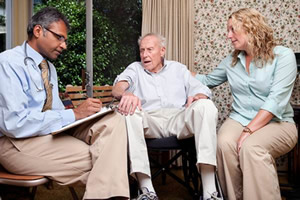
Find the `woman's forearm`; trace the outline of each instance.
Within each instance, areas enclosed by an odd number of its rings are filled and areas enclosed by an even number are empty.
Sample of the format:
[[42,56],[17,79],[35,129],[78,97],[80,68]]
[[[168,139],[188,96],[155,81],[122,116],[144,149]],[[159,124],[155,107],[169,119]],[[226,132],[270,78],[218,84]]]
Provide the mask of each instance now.
[[274,116],[273,114],[268,111],[264,110],[259,110],[259,111],[255,117],[253,119],[247,126],[252,132],[254,132],[258,130],[264,126],[269,123]]

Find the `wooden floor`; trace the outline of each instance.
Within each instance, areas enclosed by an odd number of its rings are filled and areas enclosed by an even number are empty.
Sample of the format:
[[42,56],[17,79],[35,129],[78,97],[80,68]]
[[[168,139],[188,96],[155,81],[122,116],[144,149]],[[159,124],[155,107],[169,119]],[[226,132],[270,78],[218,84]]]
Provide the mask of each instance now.
[[[161,200],[193,200],[193,197],[188,193],[187,189],[175,181],[171,178],[167,176],[166,184],[164,185],[162,184],[161,177],[157,177],[154,181],[154,186],[158,195]],[[49,189],[44,186],[39,186],[37,192],[35,200],[72,200],[71,194],[66,186],[61,186],[53,183],[53,188]],[[0,195],[2,198],[2,200],[29,200],[28,194],[26,189],[22,188],[11,187],[0,185]],[[281,198],[284,200],[300,200],[300,187],[296,190],[290,187],[286,174],[283,173],[279,175],[283,197]],[[84,188],[80,187],[75,187],[76,191],[80,199],[83,197]],[[172,170],[178,175],[182,175],[181,170],[176,169]]]

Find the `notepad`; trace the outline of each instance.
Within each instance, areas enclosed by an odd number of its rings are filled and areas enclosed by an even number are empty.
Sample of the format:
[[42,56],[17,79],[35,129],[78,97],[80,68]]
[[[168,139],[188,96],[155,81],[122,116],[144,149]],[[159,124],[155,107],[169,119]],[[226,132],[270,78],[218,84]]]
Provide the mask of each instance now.
[[70,124],[65,126],[58,130],[54,132],[52,132],[52,135],[54,135],[67,130],[74,127],[79,125],[83,123],[96,118],[104,115],[110,112],[113,112],[114,110],[110,108],[104,107],[101,109],[102,110],[98,112],[85,118],[78,120]]

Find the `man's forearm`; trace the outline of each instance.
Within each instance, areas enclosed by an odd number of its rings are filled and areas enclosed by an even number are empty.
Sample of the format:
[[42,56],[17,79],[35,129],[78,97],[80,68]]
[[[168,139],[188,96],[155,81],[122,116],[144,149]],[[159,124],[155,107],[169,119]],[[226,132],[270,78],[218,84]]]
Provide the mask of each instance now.
[[125,91],[127,90],[129,86],[128,82],[124,81],[121,81],[119,82],[113,87],[112,94],[115,98],[120,99],[121,99],[122,96]]

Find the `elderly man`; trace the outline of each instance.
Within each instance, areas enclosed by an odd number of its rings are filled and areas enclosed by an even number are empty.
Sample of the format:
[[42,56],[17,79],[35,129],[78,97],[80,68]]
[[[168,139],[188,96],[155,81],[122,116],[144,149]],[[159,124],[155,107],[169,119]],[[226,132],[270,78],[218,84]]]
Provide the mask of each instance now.
[[64,132],[54,136],[50,134],[66,125],[100,111],[102,105],[99,99],[89,98],[76,108],[65,110],[58,94],[58,87],[57,76],[55,68],[49,59],[54,60],[67,48],[67,33],[69,26],[67,18],[54,8],[44,8],[33,16],[27,28],[28,38],[23,44],[0,54],[0,72],[1,76],[0,85],[0,162],[7,170],[17,174],[32,175],[42,175],[63,185],[76,184],[83,184],[87,186],[83,199],[128,199],[129,195],[127,168],[127,140],[124,116],[117,113],[112,112],[101,118],[97,118],[68,131],[68,135]]
[[208,88],[192,77],[190,73],[184,65],[175,61],[168,61],[164,59],[165,51],[165,40],[160,34],[150,33],[139,39],[140,54],[141,62],[135,62],[128,66],[116,79],[113,94],[120,102],[118,109],[120,113],[126,115],[127,128],[129,145],[129,154],[131,165],[130,174],[137,178],[142,194],[137,198],[143,200],[154,199],[158,199],[152,184],[151,179],[150,169],[145,138],[160,138],[175,135],[178,139],[182,139],[195,136],[195,141],[197,153],[197,167],[201,174],[204,189],[203,192],[204,199],[218,199],[215,184],[216,148],[216,132],[217,110],[210,98],[212,94]]

